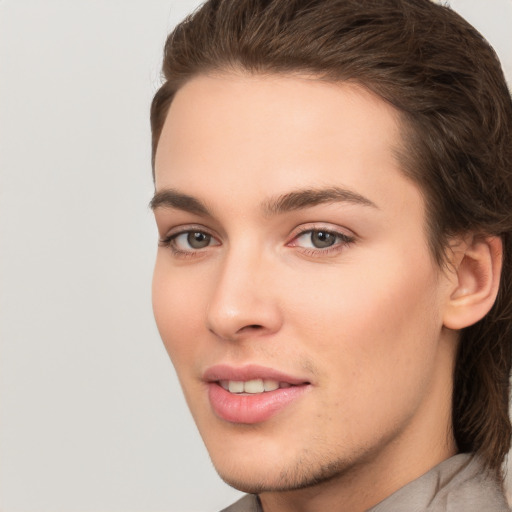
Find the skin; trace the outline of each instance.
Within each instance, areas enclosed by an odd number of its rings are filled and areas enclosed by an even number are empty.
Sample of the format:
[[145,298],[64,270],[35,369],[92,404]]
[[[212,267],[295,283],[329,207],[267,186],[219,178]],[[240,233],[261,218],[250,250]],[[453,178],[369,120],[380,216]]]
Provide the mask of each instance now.
[[[188,211],[174,201],[155,203],[155,216],[161,240],[174,236],[173,242],[159,245],[153,283],[153,305],[158,328],[175,367],[191,411],[220,477],[241,490],[259,493],[265,512],[280,511],[346,510],[353,512],[366,510],[456,452],[450,427],[452,379],[458,333],[445,327],[443,322],[454,288],[454,274],[442,271],[432,259],[427,246],[424,202],[418,187],[402,174],[395,152],[400,143],[398,115],[393,108],[356,84],[331,84],[306,77],[263,76],[229,73],[195,78],[179,89],[169,111],[156,153],[156,193],[162,195],[169,189],[198,199],[209,211]],[[268,420],[249,425],[227,421],[214,414],[202,374],[215,364],[266,366],[308,381],[307,392]],[[369,202],[338,200],[275,212],[275,198],[301,189],[334,189],[348,191]],[[328,248],[314,247],[311,229],[339,233]],[[205,247],[196,249],[187,242],[187,229],[211,236]]]

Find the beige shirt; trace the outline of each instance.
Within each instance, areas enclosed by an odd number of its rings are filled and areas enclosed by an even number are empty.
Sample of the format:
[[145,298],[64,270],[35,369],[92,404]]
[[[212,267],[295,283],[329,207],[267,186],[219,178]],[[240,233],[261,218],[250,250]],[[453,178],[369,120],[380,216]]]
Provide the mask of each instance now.
[[[510,512],[502,490],[493,477],[486,472],[480,460],[470,454],[459,454],[441,463],[419,478],[409,483],[366,512]],[[258,499],[256,495],[247,495],[240,500],[221,512],[263,512]],[[349,512],[340,504],[339,512]]]

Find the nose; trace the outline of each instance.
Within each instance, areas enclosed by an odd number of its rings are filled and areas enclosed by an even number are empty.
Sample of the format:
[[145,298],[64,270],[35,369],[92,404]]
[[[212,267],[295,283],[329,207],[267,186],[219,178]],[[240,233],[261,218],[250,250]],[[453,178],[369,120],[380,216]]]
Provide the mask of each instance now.
[[282,316],[277,298],[277,279],[272,269],[272,265],[260,255],[255,255],[248,257],[246,253],[239,253],[231,252],[223,262],[208,305],[206,321],[207,327],[210,331],[221,339],[234,341],[249,337],[270,335],[278,331],[282,324]]

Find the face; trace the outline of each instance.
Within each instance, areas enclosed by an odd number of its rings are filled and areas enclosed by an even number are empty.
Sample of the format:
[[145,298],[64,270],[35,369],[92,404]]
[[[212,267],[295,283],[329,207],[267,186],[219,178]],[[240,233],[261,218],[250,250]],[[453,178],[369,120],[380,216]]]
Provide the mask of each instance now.
[[156,154],[156,194],[153,203],[160,239],[153,284],[154,311],[159,330],[174,365],[192,413],[217,470],[226,481],[248,492],[298,488],[345,473],[350,468],[412,462],[411,452],[428,459],[438,429],[446,436],[453,352],[448,355],[441,322],[448,284],[429,254],[425,230],[424,202],[417,186],[403,176],[395,154],[400,140],[397,114],[392,107],[356,85],[325,83],[308,77],[225,75],[197,77],[178,90],[166,120]]

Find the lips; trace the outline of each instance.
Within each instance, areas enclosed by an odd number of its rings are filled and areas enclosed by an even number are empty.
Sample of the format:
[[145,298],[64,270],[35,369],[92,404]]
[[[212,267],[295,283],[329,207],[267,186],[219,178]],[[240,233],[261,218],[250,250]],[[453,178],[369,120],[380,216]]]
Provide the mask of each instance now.
[[223,420],[234,423],[252,424],[264,422],[285,409],[298,399],[311,387],[310,382],[299,377],[290,376],[270,368],[252,365],[236,368],[225,365],[218,365],[208,369],[204,374],[203,379],[207,384],[209,401],[214,413]]

